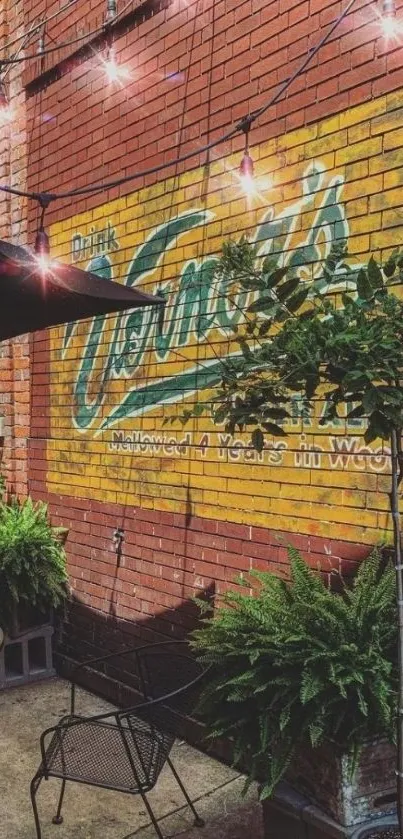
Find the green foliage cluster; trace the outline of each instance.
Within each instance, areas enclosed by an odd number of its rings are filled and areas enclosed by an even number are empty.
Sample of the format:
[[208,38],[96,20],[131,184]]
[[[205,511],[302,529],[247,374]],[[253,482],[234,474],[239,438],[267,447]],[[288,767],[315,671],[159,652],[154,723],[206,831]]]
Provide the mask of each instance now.
[[276,259],[258,259],[256,247],[244,241],[225,243],[216,274],[227,286],[250,293],[253,299],[245,313],[245,321],[234,329],[233,337],[239,344],[240,354],[222,362],[221,382],[212,402],[213,419],[218,423],[225,422],[227,432],[251,428],[253,445],[261,451],[266,434],[285,435],[283,427],[290,415],[290,398],[299,394],[308,406],[315,397],[327,400],[327,411],[321,422],[325,423],[339,416],[339,407],[354,404],[348,416],[366,418],[366,442],[379,438],[389,440],[392,428],[401,429],[403,425],[403,301],[393,293],[393,287],[403,276],[403,256],[396,250],[382,268],[373,257],[366,266],[355,272],[344,262],[348,252],[343,241],[335,246],[321,267],[320,275],[307,280],[297,268],[279,268]]
[[366,738],[381,736],[393,740],[397,697],[397,633],[394,568],[382,562],[377,550],[361,565],[352,585],[342,584],[342,593],[333,593],[315,572],[309,569],[298,552],[290,547],[291,582],[284,581],[270,573],[255,573],[254,578],[258,586],[255,598],[234,591],[224,595],[222,606],[213,617],[204,617],[202,628],[194,632],[193,644],[202,660],[213,666],[213,674],[201,700],[200,710],[209,727],[211,737],[229,737],[233,740],[235,765],[247,761],[251,768],[250,778],[266,778],[263,797],[270,796],[284,773],[297,749],[309,743],[314,747],[329,741],[337,748],[355,757]]
[[67,576],[63,540],[66,530],[52,527],[48,518],[47,506],[41,502],[35,503],[29,498],[21,502],[13,498],[8,502],[0,502],[0,626],[8,630],[12,624],[16,608],[19,604],[33,606],[45,614],[52,607],[57,607],[67,595]]

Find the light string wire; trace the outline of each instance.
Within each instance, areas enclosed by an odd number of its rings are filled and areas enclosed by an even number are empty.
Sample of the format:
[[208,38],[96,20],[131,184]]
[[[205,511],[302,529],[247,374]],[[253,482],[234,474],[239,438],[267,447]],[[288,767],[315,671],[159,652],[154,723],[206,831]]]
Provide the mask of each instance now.
[[[47,48],[39,53],[35,53],[31,55],[20,57],[17,55],[10,58],[2,58],[0,55],[0,66],[12,65],[31,60],[40,60],[57,51],[87,39],[91,39],[98,35],[111,31],[118,21],[127,11],[132,4],[133,0],[128,0],[124,7],[119,11],[111,21],[107,21],[95,28],[72,39],[59,43],[55,46]],[[29,31],[30,36],[46,27],[47,23],[68,7],[65,6],[56,13],[36,24]],[[26,36],[22,35],[15,39],[14,43]],[[69,6],[78,2],[78,0],[71,0]],[[14,42],[9,42],[8,46]]]
[[265,105],[247,115],[239,122],[223,135],[199,148],[194,149],[171,160],[149,168],[109,181],[64,192],[31,192],[20,190],[4,185],[0,185],[0,191],[3,192],[37,201],[41,205],[44,200],[48,205],[55,201],[87,195],[95,195],[123,185],[132,181],[152,175],[206,153],[222,144],[227,142],[239,133],[249,131],[254,122],[281,99],[296,79],[304,72],[342,23],[356,2],[356,0],[349,0],[347,5],[315,47],[311,48],[303,61],[289,78],[284,81],[277,91]]
[[[36,34],[45,25],[66,11],[71,9],[75,5],[77,4],[78,0],[69,0],[66,4],[43,20],[39,16],[36,20],[40,22],[34,21],[29,31],[29,34]],[[25,39],[25,34],[21,34],[3,45],[1,52],[6,51],[20,41]],[[1,62],[1,53],[0,54],[0,64]]]
[[[22,42],[16,52],[16,56],[17,58],[20,54],[26,47],[37,30],[37,28],[32,27],[23,37]],[[3,63],[0,57],[0,81],[4,82],[9,74],[13,66],[12,64],[8,64],[4,72],[2,73],[2,69]]]

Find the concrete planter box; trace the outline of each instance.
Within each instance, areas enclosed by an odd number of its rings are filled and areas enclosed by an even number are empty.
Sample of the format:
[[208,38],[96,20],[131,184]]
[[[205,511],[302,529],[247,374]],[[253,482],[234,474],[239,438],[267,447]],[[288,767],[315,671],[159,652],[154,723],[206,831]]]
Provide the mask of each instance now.
[[363,747],[354,777],[350,781],[349,762],[347,756],[337,756],[330,745],[313,750],[309,749],[298,757],[286,776],[291,785],[342,826],[351,827],[362,823],[369,819],[396,812],[396,784],[395,767],[396,755],[395,748],[385,741],[378,740]]
[[25,684],[55,675],[52,659],[52,644],[53,628],[49,623],[41,626],[37,626],[16,637],[4,636],[4,644],[0,651],[0,690],[10,687]]
[[376,820],[376,821],[369,825],[360,826],[354,833],[351,839],[365,839],[372,835],[391,828],[396,828],[398,825],[398,821],[397,816],[393,817],[388,816]]
[[359,825],[351,826],[342,825],[291,787],[287,782],[283,782],[279,785],[273,798],[262,802],[264,830],[264,839],[366,839],[371,833],[391,826],[395,827],[397,823],[396,817],[383,817],[366,820]]
[[53,609],[49,609],[46,613],[41,612],[38,608],[25,604],[16,604],[13,610],[12,618],[10,624],[7,629],[9,638],[17,638],[25,632],[38,628],[45,625],[53,624]]

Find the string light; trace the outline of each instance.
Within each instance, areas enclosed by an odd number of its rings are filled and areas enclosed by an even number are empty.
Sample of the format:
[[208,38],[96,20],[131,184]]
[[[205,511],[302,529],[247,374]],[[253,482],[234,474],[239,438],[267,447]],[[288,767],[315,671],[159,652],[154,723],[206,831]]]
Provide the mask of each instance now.
[[105,17],[105,21],[106,23],[110,23],[116,18],[117,14],[117,0],[107,0],[107,8]]
[[38,42],[37,54],[42,56],[45,52],[45,35],[43,31],[42,32],[39,37]]
[[130,78],[130,73],[127,68],[117,63],[115,49],[111,44],[106,49],[106,55],[105,59],[101,59],[105,73],[110,84],[116,83],[121,84],[126,80]]
[[50,245],[49,238],[45,230],[41,227],[36,235],[35,246],[35,254],[36,262],[41,273],[44,275],[50,270]]
[[244,152],[239,169],[239,178],[245,195],[250,198],[256,194],[256,186],[254,180],[254,163],[249,151],[249,133],[252,121],[250,117],[246,118],[242,127],[245,137],[245,145]]
[[396,18],[396,5],[395,0],[383,0],[381,20],[384,36],[388,39],[397,37],[402,27]]
[[12,121],[13,115],[13,111],[8,100],[5,88],[4,82],[0,78],[0,124],[4,125]]
[[[352,10],[357,0],[347,0],[346,5],[316,45],[308,51],[301,63],[290,76],[285,79],[268,101],[217,138],[200,147],[196,147],[170,160],[164,160],[157,165],[123,175],[115,179],[65,191],[55,191],[43,193],[31,192],[0,184],[0,192],[27,198],[40,203],[45,199],[49,201],[63,200],[68,198],[105,193],[110,189],[118,187],[149,175],[154,175],[174,166],[206,153],[231,140],[242,131],[245,131],[245,121],[249,121],[249,127],[278,102],[292,85],[302,74],[329,41]],[[129,76],[129,70],[118,66],[110,44],[106,59],[99,56],[111,81],[119,81]],[[400,26],[396,19],[396,5],[394,0],[382,0],[382,16],[379,11],[379,18],[387,20],[386,29],[395,33]],[[256,192],[252,187],[253,177],[253,161],[246,147],[239,177],[244,179],[244,186],[247,192]],[[32,55],[25,58],[0,60],[0,69],[2,64],[12,64],[17,61],[24,61]],[[132,0],[129,0],[120,12],[118,17],[122,16]],[[61,44],[49,50],[45,50],[45,54],[59,48]],[[104,32],[107,26],[104,22],[102,28]]]
[[44,219],[46,210],[51,202],[49,198],[41,196],[39,200],[41,208],[41,213],[38,231],[36,236],[34,248],[36,263],[44,279],[45,278],[50,269],[51,264],[50,257],[50,243],[48,235],[44,228]]

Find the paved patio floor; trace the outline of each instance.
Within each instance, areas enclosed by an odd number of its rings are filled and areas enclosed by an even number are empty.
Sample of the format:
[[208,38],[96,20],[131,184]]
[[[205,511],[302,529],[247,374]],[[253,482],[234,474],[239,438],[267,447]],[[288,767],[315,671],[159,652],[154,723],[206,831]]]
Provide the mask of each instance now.
[[[232,770],[183,743],[176,742],[171,756],[206,825],[203,829],[192,827],[192,819],[169,769],[165,768],[149,798],[165,837],[179,836],[183,839],[261,839],[263,834],[256,789],[252,786],[245,800],[241,795],[244,778]],[[55,724],[68,710],[69,687],[62,679],[52,679],[44,682],[0,692],[0,839],[36,839],[29,794],[29,783],[39,764],[39,736],[44,729]],[[63,812],[64,820],[61,826],[54,826],[51,821],[57,802],[60,782],[53,779],[42,783],[38,795],[38,803],[43,830],[43,839],[155,839],[155,833],[140,797],[115,793],[78,784],[67,785]],[[83,713],[98,713],[110,707],[87,692],[79,691],[77,710]]]

